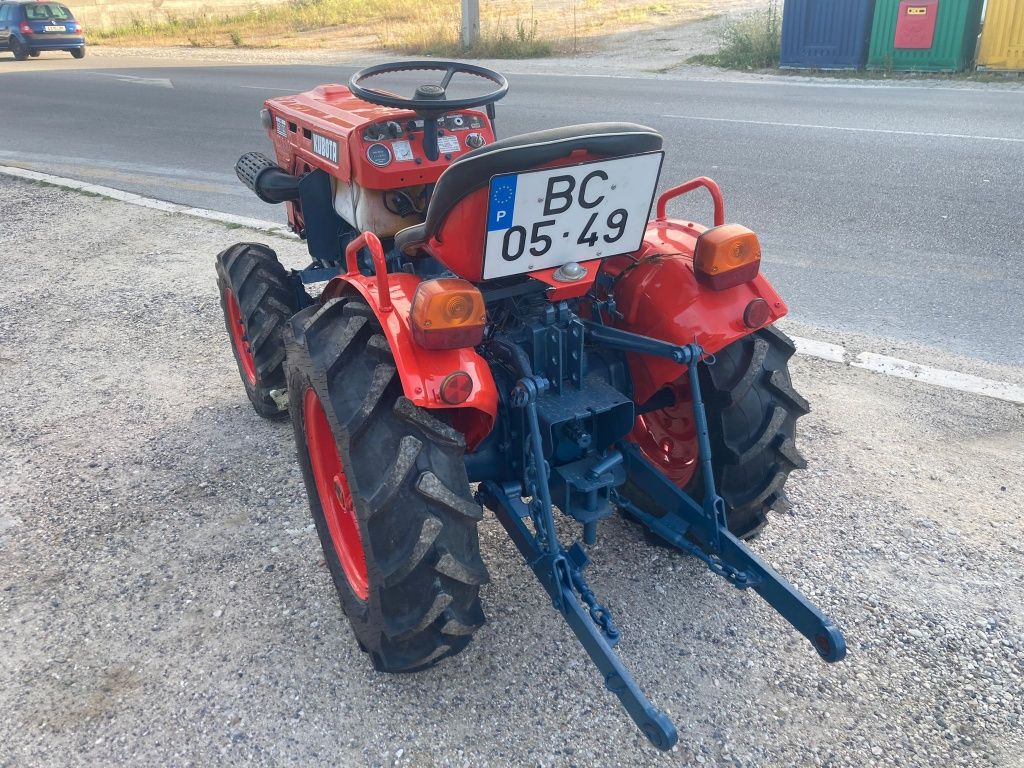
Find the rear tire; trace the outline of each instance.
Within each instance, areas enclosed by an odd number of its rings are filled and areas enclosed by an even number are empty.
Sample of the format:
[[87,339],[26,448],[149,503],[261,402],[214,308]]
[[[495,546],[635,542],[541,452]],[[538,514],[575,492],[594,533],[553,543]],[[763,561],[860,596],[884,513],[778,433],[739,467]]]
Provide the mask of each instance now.
[[[743,539],[753,538],[767,523],[770,510],[782,511],[790,506],[783,488],[790,472],[807,466],[794,443],[796,419],[809,412],[808,402],[793,389],[787,363],[796,350],[792,342],[782,331],[769,326],[735,342],[714,355],[715,363],[701,368],[701,387],[707,416],[716,486],[726,503],[727,520],[731,533]],[[667,512],[628,481],[622,492],[640,508],[654,516],[663,516]],[[686,490],[699,501],[703,487],[699,471]]]
[[[477,523],[483,512],[471,495],[464,462],[464,436],[405,399],[393,357],[369,306],[357,299],[333,299],[321,306],[310,306],[291,319],[286,330],[288,382],[295,441],[312,514],[332,578],[361,649],[368,653],[376,669],[391,672],[414,672],[462,650],[484,621],[478,590],[489,579],[479,553]],[[341,506],[355,523],[359,536],[335,522],[336,541],[328,515],[337,515],[338,506],[319,489],[332,487],[322,470],[332,457],[312,435],[323,428],[307,423],[307,417],[318,418],[318,406],[327,420],[340,470],[332,486],[350,499]],[[361,553],[362,571],[352,567],[354,549]]]
[[40,55],[40,51],[31,51],[30,54],[29,54],[31,58],[38,58]]
[[769,511],[787,511],[790,505],[783,488],[791,471],[806,468],[806,462],[795,445],[796,420],[810,411],[809,404],[793,387],[787,363],[795,352],[795,346],[786,334],[770,326],[727,347],[715,355],[715,364],[705,368],[702,389],[708,390],[707,407],[715,478],[719,492],[725,499],[730,530],[742,538],[751,538],[767,524]]
[[261,244],[238,243],[221,252],[216,259],[217,280],[226,327],[240,375],[248,397],[257,413],[267,419],[284,415],[270,392],[287,389],[284,368],[285,350],[281,334],[288,320],[298,309],[298,302],[292,282],[273,250]]
[[84,46],[83,48],[72,49],[70,52],[73,58],[77,59],[81,59],[85,57],[86,53]]
[[10,48],[15,60],[20,61],[24,61],[28,59],[30,52],[27,47],[21,42],[14,38],[10,38]]

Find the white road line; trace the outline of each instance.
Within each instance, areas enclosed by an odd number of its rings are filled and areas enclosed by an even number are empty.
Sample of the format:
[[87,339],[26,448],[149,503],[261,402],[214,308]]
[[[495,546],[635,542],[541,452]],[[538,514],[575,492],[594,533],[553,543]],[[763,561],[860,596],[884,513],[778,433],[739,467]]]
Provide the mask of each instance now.
[[685,120],[780,127],[870,133],[909,136],[960,139],[1014,143],[1024,143],[1024,138],[987,136],[981,135],[910,131],[904,130],[810,124],[725,118],[688,116],[669,114],[662,114],[662,118]]
[[93,194],[127,203],[168,213],[174,213],[241,226],[273,235],[288,238],[296,238],[285,225],[273,222],[159,200],[105,186],[34,171],[12,166],[0,165],[0,174],[41,182],[55,186]]
[[925,366],[900,359],[869,352],[862,352],[857,355],[851,366],[860,368],[895,377],[908,379],[945,388],[986,396],[1024,405],[1024,386],[995,381],[968,374]]
[[[885,375],[912,380],[935,386],[994,398],[1024,405],[1024,386],[992,380],[969,374],[926,366],[902,359],[870,352],[860,352],[850,361],[849,365]],[[840,345],[791,335],[798,355],[846,364],[848,355],[846,349]]]
[[173,90],[174,86],[171,80],[166,78],[149,78],[119,73],[94,72],[90,74],[115,78],[123,82],[142,85],[154,86]]
[[[991,380],[967,374],[920,365],[909,361],[868,352],[863,352],[856,355],[850,365],[882,374],[912,380],[931,385],[994,398],[1024,405],[1024,386]],[[11,166],[0,165],[0,174],[45,183],[56,186],[98,195],[130,204],[169,213],[176,213],[245,227],[277,236],[295,238],[282,224],[158,200],[112,188]],[[846,364],[847,352],[841,345],[795,336],[793,340],[800,355],[842,364]]]
[[839,363],[846,363],[846,350],[843,346],[796,336],[790,336],[796,347],[797,354]]

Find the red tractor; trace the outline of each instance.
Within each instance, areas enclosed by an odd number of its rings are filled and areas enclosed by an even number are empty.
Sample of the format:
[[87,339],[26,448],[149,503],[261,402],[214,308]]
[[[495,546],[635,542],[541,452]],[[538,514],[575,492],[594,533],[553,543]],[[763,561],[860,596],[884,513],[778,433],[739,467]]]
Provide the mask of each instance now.
[[[492,510],[625,709],[655,746],[668,750],[678,739],[674,726],[642,693],[613,650],[620,632],[582,573],[602,519],[617,512],[645,527],[651,538],[695,556],[737,588],[755,590],[830,662],[845,656],[844,638],[834,624],[746,546],[772,510],[784,504],[786,476],[805,465],[794,443],[794,424],[809,408],[792,386],[787,366],[795,347],[773,324],[788,308],[759,270],[762,249],[752,230],[725,222],[722,196],[715,182],[702,177],[661,193],[650,221],[663,157],[661,134],[630,122],[577,125],[497,140],[494,104],[508,92],[505,77],[476,65],[434,61],[389,64],[361,70],[347,83],[266,101],[262,115],[277,161],[250,152],[237,161],[237,174],[264,202],[287,203],[290,226],[306,242],[313,261],[306,270],[286,270],[266,245],[238,244],[219,254],[216,267],[226,324],[245,389],[257,412],[270,418],[289,410],[309,503],[332,577],[360,646],[379,671],[418,671],[462,650],[485,620],[478,593],[488,577],[476,536],[483,506]],[[714,199],[714,227],[666,217],[667,201],[701,187]],[[439,82],[418,86],[410,99],[367,85],[374,78],[438,72]],[[558,540],[555,510],[579,525],[579,541],[567,547]],[[487,85],[485,93],[455,95],[455,77]]]

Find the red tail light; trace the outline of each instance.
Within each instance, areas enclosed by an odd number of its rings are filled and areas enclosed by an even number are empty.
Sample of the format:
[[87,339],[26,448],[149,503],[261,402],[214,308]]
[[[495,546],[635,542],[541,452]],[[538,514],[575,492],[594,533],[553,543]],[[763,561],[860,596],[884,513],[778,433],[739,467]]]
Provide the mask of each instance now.
[[463,371],[457,371],[448,375],[443,381],[441,385],[439,394],[442,401],[450,405],[457,405],[466,401],[473,392],[473,381],[469,374]]
[[30,25],[27,22],[23,21],[19,24],[19,31],[23,34],[28,35],[32,35],[34,32]]

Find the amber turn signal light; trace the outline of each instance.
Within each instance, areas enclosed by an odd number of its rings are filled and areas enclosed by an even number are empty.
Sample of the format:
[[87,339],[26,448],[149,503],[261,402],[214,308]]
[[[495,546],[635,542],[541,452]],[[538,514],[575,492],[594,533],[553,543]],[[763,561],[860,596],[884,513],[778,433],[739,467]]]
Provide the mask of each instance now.
[[413,337],[417,344],[428,349],[451,349],[476,346],[483,340],[486,320],[486,309],[482,294],[475,286],[464,280],[452,278],[441,278],[420,283],[413,298],[410,316]]
[[758,274],[761,255],[761,247],[756,234],[747,228],[737,224],[725,224],[705,231],[698,237],[694,259],[694,271],[699,281],[715,290],[720,290],[751,281]]

